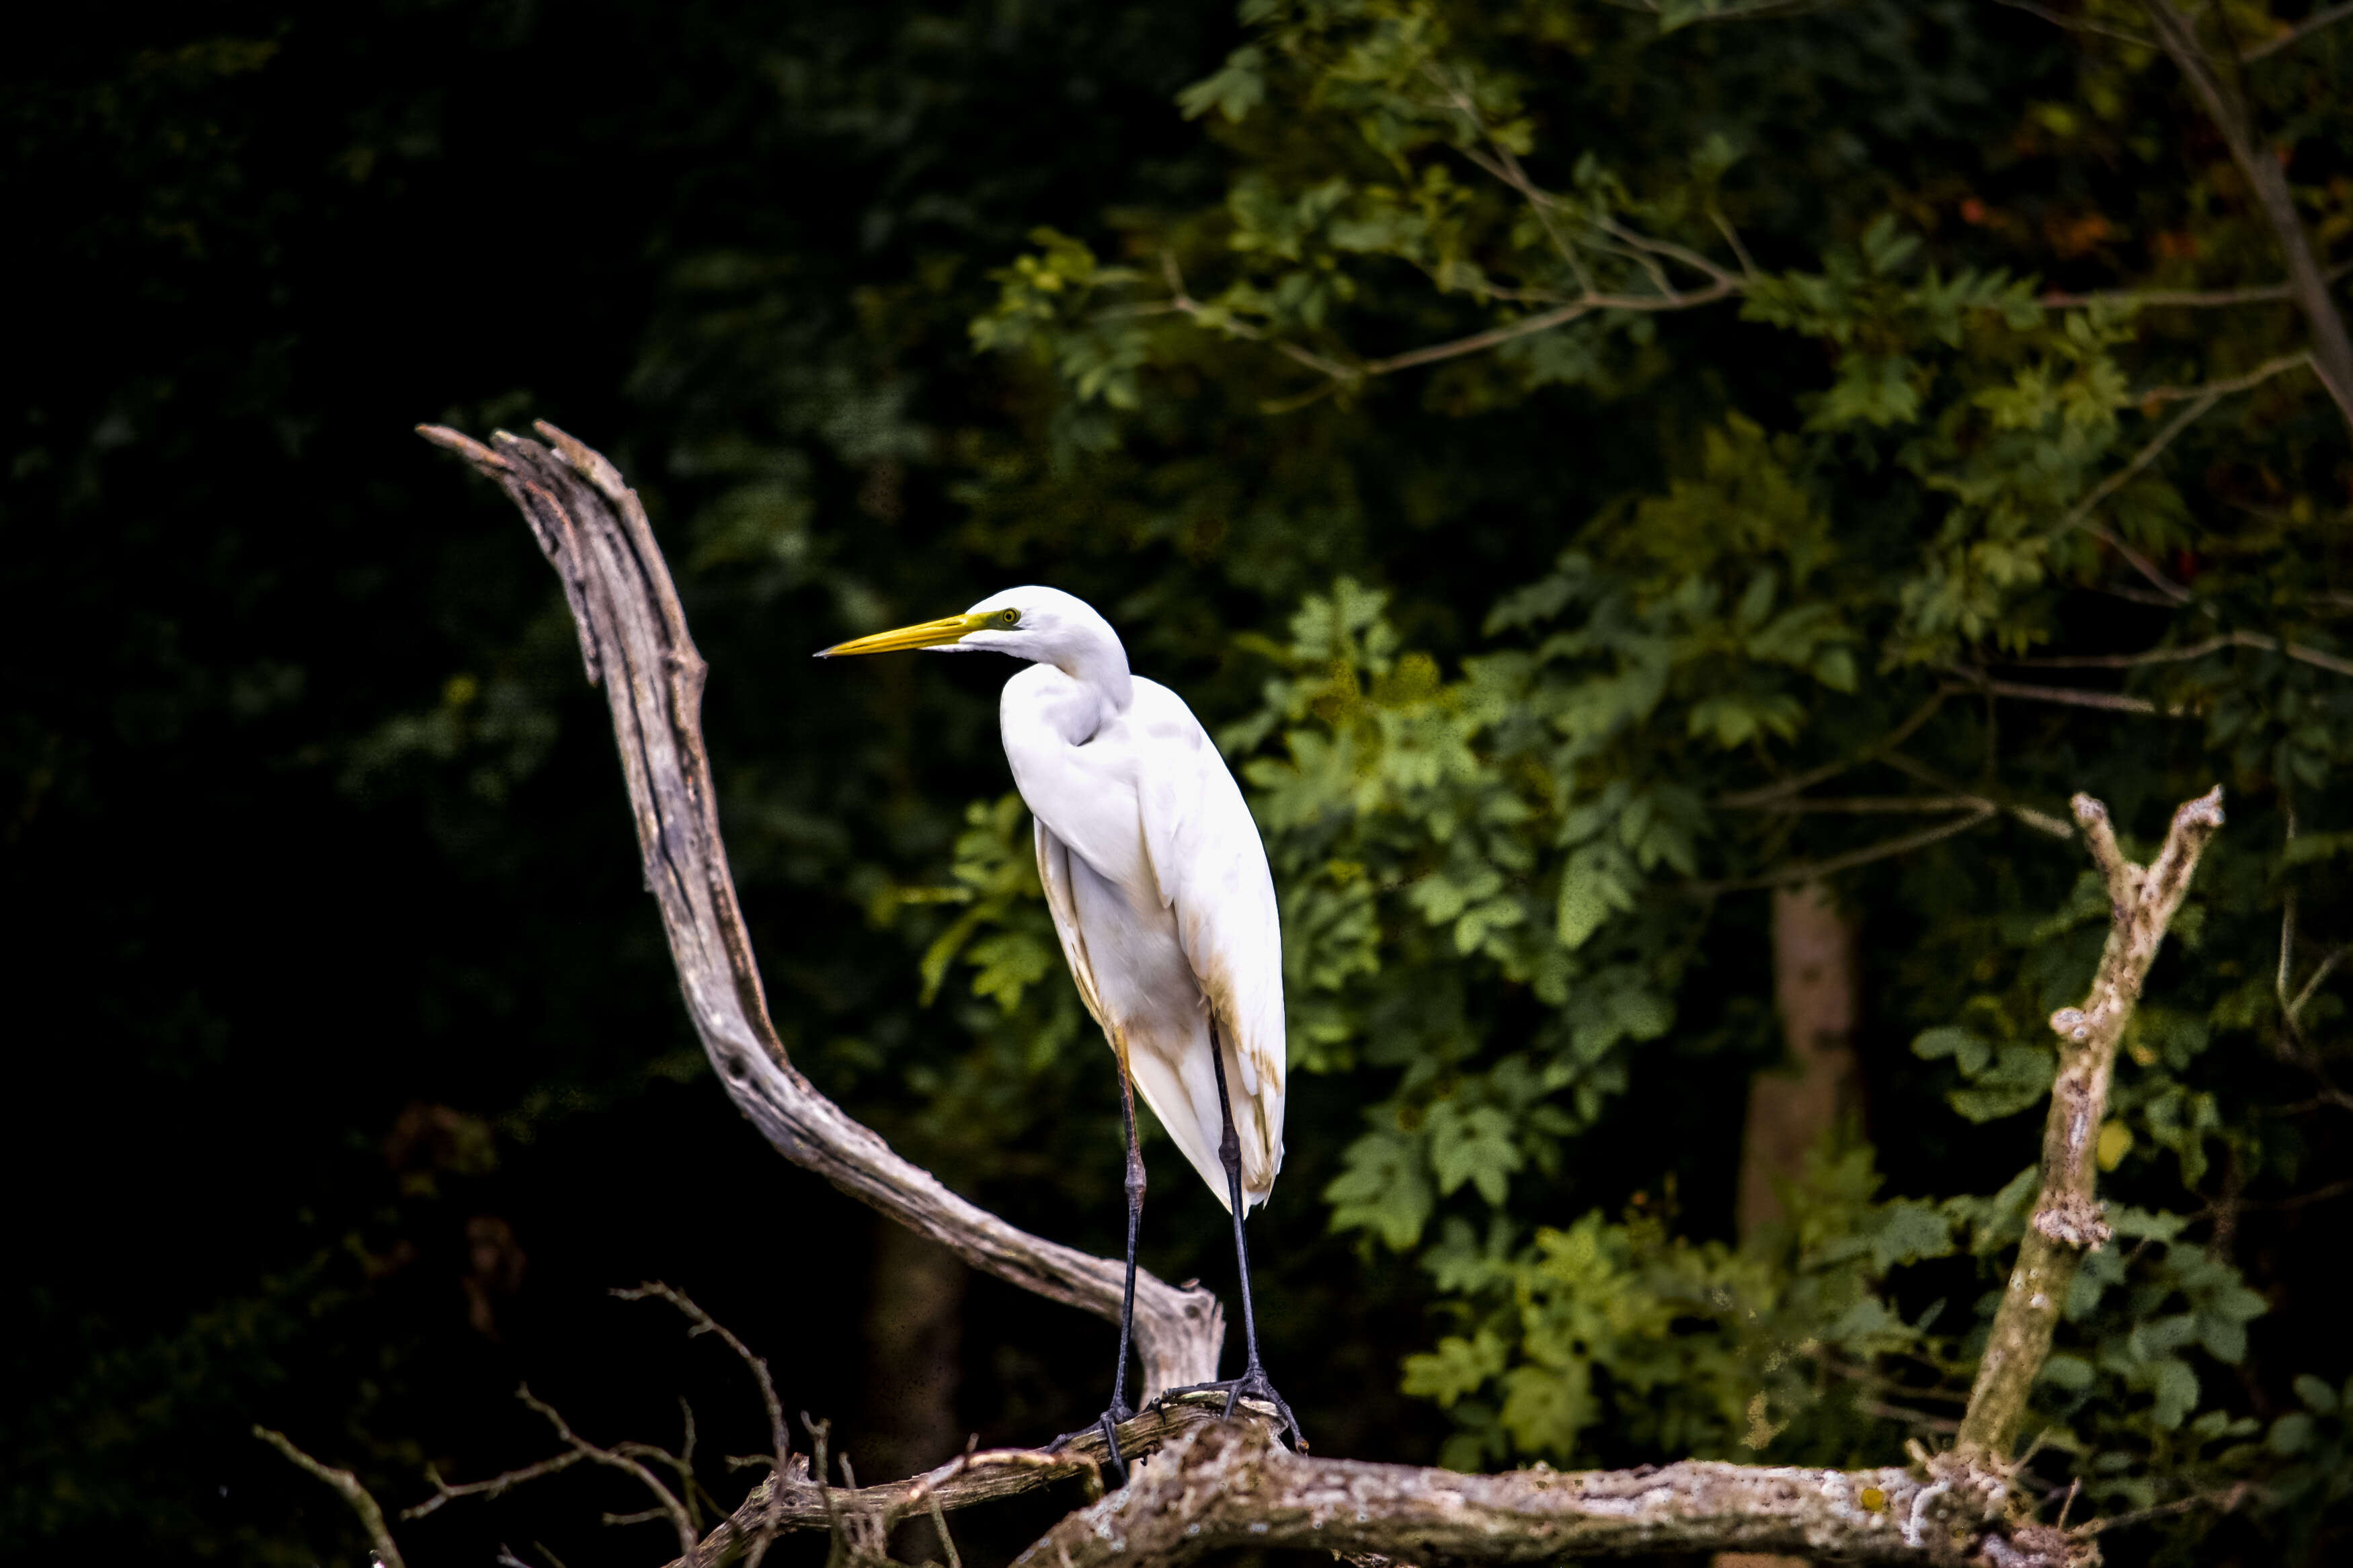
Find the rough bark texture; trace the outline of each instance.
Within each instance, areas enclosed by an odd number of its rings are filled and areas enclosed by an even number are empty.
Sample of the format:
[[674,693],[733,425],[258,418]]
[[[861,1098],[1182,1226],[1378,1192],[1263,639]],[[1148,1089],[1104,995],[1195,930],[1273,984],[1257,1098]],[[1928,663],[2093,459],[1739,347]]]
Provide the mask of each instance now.
[[1806,1155],[1857,1103],[1857,1066],[1852,1041],[1857,1019],[1859,993],[1854,928],[1820,882],[1774,889],[1772,914],[1775,1000],[1788,1058],[1784,1067],[1757,1074],[1752,1083],[1743,1144],[1736,1213],[1742,1237],[1783,1215],[1778,1187],[1801,1176]]
[[1894,1563],[1987,1563],[2005,1568],[2057,1568],[2095,1560],[2089,1544],[2046,1527],[2005,1523],[2008,1488],[2000,1472],[1936,1459],[1925,1476],[1900,1468],[1830,1471],[1691,1461],[1634,1471],[1566,1473],[1541,1469],[1493,1476],[1299,1456],[1280,1448],[1261,1426],[1217,1423],[1182,1434],[1125,1489],[1067,1517],[1016,1560],[1016,1568],[1103,1568],[1111,1563],[1182,1563],[1219,1550],[1300,1548],[1420,1564],[1541,1563],[1567,1556],[1612,1556],[1728,1548]]
[[2204,846],[2223,823],[2221,786],[2178,809],[2158,858],[2144,868],[2125,859],[2105,805],[2086,795],[2075,795],[2072,805],[2110,895],[2112,924],[2084,1005],[2060,1009],[2050,1021],[2061,1042],[2042,1155],[2042,1185],[1981,1361],[1958,1436],[1958,1452],[2000,1459],[2017,1439],[2033,1384],[2049,1354],[2055,1327],[2084,1254],[2110,1239],[2096,1194],[2096,1147],[2118,1046],[2172,918],[2181,903]]
[[[638,837],[647,887],[658,902],[691,1019],[723,1083],[740,1110],[785,1157],[986,1271],[1042,1297],[1117,1321],[1124,1265],[1033,1237],[961,1198],[843,1112],[793,1068],[774,1027],[723,851],[699,712],[706,667],[692,644],[671,579],[637,497],[605,458],[543,422],[536,427],[551,447],[499,432],[489,447],[445,427],[421,427],[426,438],[460,454],[506,490],[556,570],[573,614],[589,680],[606,688]],[[1148,1389],[1213,1380],[1223,1332],[1222,1308],[1206,1289],[1180,1290],[1145,1273],[1137,1281],[1134,1326]]]

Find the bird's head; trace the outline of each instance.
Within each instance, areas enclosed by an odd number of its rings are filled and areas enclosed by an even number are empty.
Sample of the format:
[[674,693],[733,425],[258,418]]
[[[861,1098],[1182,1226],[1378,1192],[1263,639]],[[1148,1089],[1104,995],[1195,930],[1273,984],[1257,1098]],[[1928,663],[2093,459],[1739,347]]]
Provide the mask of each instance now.
[[908,650],[953,651],[994,651],[1029,661],[1052,665],[1077,678],[1108,674],[1107,666],[1114,665],[1123,686],[1127,673],[1124,648],[1112,626],[1086,602],[1056,588],[1032,585],[1005,590],[984,598],[964,613],[853,639],[819,651],[815,657],[825,658]]

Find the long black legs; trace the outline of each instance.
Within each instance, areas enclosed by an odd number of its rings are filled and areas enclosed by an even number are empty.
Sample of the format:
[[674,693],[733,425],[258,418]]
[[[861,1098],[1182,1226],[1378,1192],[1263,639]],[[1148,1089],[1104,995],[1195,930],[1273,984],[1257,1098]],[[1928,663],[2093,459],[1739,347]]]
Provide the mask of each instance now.
[[1272,1405],[1295,1444],[1303,1450],[1307,1446],[1293,1412],[1264,1374],[1258,1344],[1244,1224],[1245,1211],[1240,1179],[1240,1150],[1220,1050],[1213,1047],[1212,1058],[1222,1118],[1219,1158],[1227,1177],[1240,1285],[1247,1364],[1240,1377],[1193,1386],[1197,1389],[1223,1391],[1228,1394],[1225,1414],[1229,1419],[1240,1399],[1248,1396]]
[[[1116,1426],[1135,1414],[1125,1394],[1129,1365],[1133,1355],[1134,1317],[1140,1221],[1145,1190],[1145,1177],[1135,1120],[1133,1085],[1124,1060],[1121,1064],[1121,1092],[1126,1148],[1125,1187],[1127,1212],[1124,1288],[1120,1321],[1118,1359],[1111,1404],[1091,1429],[1101,1433],[1108,1447],[1110,1463],[1121,1485],[1127,1479],[1127,1468],[1118,1444]],[[1072,1433],[1056,1440],[1058,1447],[1080,1433]]]

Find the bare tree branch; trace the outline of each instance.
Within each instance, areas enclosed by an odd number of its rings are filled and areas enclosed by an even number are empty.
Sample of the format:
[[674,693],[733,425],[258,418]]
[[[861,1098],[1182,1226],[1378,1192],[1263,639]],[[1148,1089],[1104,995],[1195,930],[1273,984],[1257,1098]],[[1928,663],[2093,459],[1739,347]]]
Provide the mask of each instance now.
[[[655,1495],[657,1507],[644,1515],[607,1516],[607,1523],[668,1519],[675,1530],[688,1568],[698,1568],[702,1561],[695,1552],[701,1533],[686,1504],[629,1449],[644,1450],[644,1445],[621,1445],[607,1449],[581,1437],[555,1408],[533,1395],[526,1384],[518,1389],[517,1397],[527,1406],[543,1416],[567,1447],[586,1460],[630,1475]],[[665,1460],[674,1458],[663,1453]]]
[[2285,28],[2269,39],[2242,50],[2239,57],[2242,63],[2252,64],[2292,46],[2310,35],[2353,16],[2353,0],[2347,3],[2316,9],[2294,26]]
[[2071,17],[2026,0],[1997,0],[1998,4],[2025,12],[2063,29],[2113,38],[2140,47],[2155,50],[2161,47],[2155,39],[2076,17]]
[[1810,881],[1865,864],[1907,853],[1975,827],[1995,816],[1998,808],[1991,802],[1978,801],[1959,816],[1928,828],[1886,839],[1866,847],[1815,861],[1790,863],[1757,876],[1692,886],[1690,892],[1703,897],[1735,891],[1754,890]]
[[2145,715],[2181,716],[2181,709],[2160,706],[2148,700],[2125,694],[2002,680],[1990,678],[1973,667],[1956,665],[1947,667],[1950,672],[1968,683],[1965,689],[2031,701]]
[[[968,1452],[923,1475],[857,1489],[823,1486],[812,1478],[807,1460],[797,1457],[788,1471],[766,1479],[702,1542],[702,1568],[717,1568],[736,1559],[758,1534],[824,1529],[868,1537],[885,1536],[900,1521],[920,1513],[944,1513],[1021,1494],[1058,1481],[1085,1478],[1099,1495],[1101,1467],[1109,1456],[1099,1431],[1092,1428],[1060,1449],[1010,1449]],[[1219,1419],[1223,1395],[1204,1394],[1181,1396],[1147,1409],[1117,1428],[1122,1455],[1130,1461],[1158,1452],[1176,1436]],[[1252,1406],[1244,1405],[1250,1420],[1262,1418]]]
[[2089,1547],[2050,1527],[2009,1521],[2007,1470],[1937,1455],[1921,1476],[1902,1468],[1841,1471],[1689,1461],[1635,1471],[1563,1473],[1544,1469],[1491,1476],[1292,1455],[1258,1425],[1213,1423],[1181,1436],[1121,1490],[1064,1519],[1016,1559],[1016,1568],[1103,1568],[1185,1564],[1215,1552],[1308,1549],[1362,1563],[1368,1554],[1395,1563],[1540,1563],[1562,1558],[1729,1550],[1905,1563],[1979,1562],[2014,1568],[2081,1568],[2097,1559]]
[[[2284,283],[2219,289],[2134,289],[2073,293],[2050,290],[2037,297],[2037,303],[2051,309],[2075,309],[2102,304],[2144,308],[2218,309],[2254,304],[2289,302],[2294,296],[2290,284]],[[2327,279],[2332,284],[2353,272],[2353,263],[2340,263],[2326,271]]]
[[[1029,1235],[951,1192],[836,1106],[793,1068],[768,1016],[763,986],[727,864],[698,710],[707,668],[692,644],[671,579],[637,496],[603,456],[543,422],[536,427],[551,447],[500,432],[489,447],[441,426],[420,427],[427,439],[464,456],[517,504],[557,572],[576,625],[588,678],[605,686],[638,832],[646,881],[659,906],[691,1022],[732,1100],[783,1155],[953,1251],[973,1266],[1043,1297],[1117,1321],[1124,1266]],[[1176,1289],[1146,1273],[1136,1279],[1135,1331],[1147,1389],[1213,1380],[1223,1333],[1222,1309],[1208,1290]]]
[[280,1451],[289,1460],[334,1489],[358,1517],[370,1538],[371,1547],[383,1568],[405,1568],[405,1562],[386,1525],[380,1505],[349,1470],[328,1466],[299,1448],[281,1433],[258,1425],[252,1427],[253,1436]]
[[2052,656],[1998,661],[2008,668],[2126,668],[2192,660],[2232,647],[2274,652],[2337,674],[2353,676],[2353,660],[2253,631],[2235,631],[2221,634],[2192,643],[2147,650],[2137,654]]
[[495,1498],[516,1486],[565,1470],[581,1461],[586,1457],[574,1449],[537,1463],[501,1473],[480,1481],[457,1484],[447,1483],[432,1465],[426,1468],[427,1479],[435,1489],[435,1496],[403,1510],[400,1517],[410,1521],[432,1514],[447,1502],[469,1497]]
[[2224,80],[2196,33],[2195,24],[2169,0],[2142,0],[2162,48],[2171,57],[2224,141],[2272,230],[2286,268],[2291,298],[2306,318],[2312,341],[2312,363],[2349,427],[2353,427],[2353,339],[2332,296],[2301,219],[2282,162],[2258,138],[2250,110],[2235,86]]
[[1719,796],[1715,803],[1717,806],[1734,809],[1754,808],[1787,797],[1890,753],[1915,734],[1940,708],[1950,690],[1940,687],[1891,731],[1869,743],[1858,752],[1761,786]]
[[2178,809],[2158,857],[2146,868],[2126,859],[2104,805],[2085,795],[2074,796],[2073,810],[2109,894],[2113,923],[2084,1005],[2060,1009],[2050,1021],[2061,1042],[2042,1157],[2042,1186],[2013,1269],[1995,1317],[1958,1435],[1957,1452],[1968,1458],[2005,1459],[2025,1418],[2029,1393],[2049,1355],[2056,1324],[2084,1254],[2107,1241],[2110,1233],[2096,1198],[2096,1146],[2118,1045],[2137,1003],[2144,981],[2186,892],[2202,849],[2224,822],[2220,785]]

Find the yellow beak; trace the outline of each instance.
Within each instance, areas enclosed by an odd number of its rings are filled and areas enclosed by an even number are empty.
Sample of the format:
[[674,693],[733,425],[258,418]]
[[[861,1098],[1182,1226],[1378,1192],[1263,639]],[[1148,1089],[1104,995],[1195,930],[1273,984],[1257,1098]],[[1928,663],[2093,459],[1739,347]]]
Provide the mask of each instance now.
[[952,644],[988,625],[988,617],[980,615],[964,614],[891,630],[847,641],[814,654],[818,658],[910,650]]

